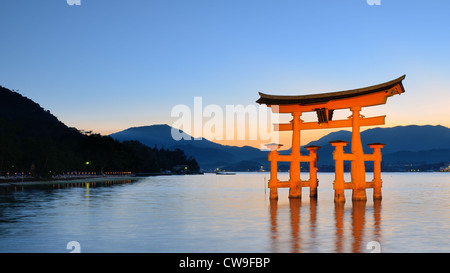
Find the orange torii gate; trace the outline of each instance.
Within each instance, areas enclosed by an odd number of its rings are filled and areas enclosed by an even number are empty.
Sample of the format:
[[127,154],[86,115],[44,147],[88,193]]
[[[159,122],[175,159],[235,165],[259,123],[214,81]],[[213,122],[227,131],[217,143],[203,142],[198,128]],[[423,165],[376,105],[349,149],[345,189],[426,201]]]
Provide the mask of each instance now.
[[[289,187],[289,198],[301,198],[301,187],[310,187],[310,197],[317,197],[317,180],[316,167],[318,146],[310,146],[304,147],[309,151],[309,155],[300,155],[300,130],[352,127],[351,153],[345,155],[343,148],[348,142],[338,140],[330,142],[335,148],[334,156],[335,164],[335,177],[334,186],[336,202],[345,202],[344,189],[352,189],[352,200],[367,200],[365,188],[374,188],[373,199],[381,199],[381,148],[385,145],[381,143],[368,144],[374,150],[373,154],[364,154],[360,137],[360,126],[383,125],[385,121],[385,116],[365,117],[360,114],[362,107],[385,104],[388,97],[405,92],[402,82],[406,76],[403,76],[388,82],[368,87],[345,91],[318,94],[294,96],[269,95],[261,93],[257,103],[266,105],[271,108],[274,113],[290,113],[293,118],[289,124],[275,124],[275,130],[282,131],[292,131],[292,147],[290,155],[280,155],[277,151],[281,144],[269,144],[271,151],[267,157],[271,164],[271,175],[268,185],[270,189],[270,199],[278,199],[278,188]],[[279,161],[290,162],[289,181],[278,181],[277,176],[277,165]],[[374,179],[370,182],[366,182],[364,161],[374,161]],[[306,181],[300,180],[300,162],[310,162],[310,179]],[[350,109],[353,114],[344,120],[333,120],[333,111],[338,109]],[[304,112],[317,112],[318,122],[304,122],[299,118]],[[344,182],[344,160],[351,161],[351,182]]]

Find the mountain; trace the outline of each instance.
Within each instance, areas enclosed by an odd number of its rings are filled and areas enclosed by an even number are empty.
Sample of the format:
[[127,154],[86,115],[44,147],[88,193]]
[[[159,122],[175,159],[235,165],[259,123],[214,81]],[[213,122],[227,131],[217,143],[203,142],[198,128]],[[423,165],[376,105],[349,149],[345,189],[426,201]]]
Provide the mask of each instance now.
[[[366,130],[360,133],[365,153],[372,153],[372,149],[366,145],[375,141],[387,144],[382,150],[383,156],[383,169],[388,170],[403,170],[404,163],[415,164],[437,164],[450,162],[450,129],[446,127],[426,125],[425,126],[412,125],[408,126],[400,126],[389,128],[375,128]],[[195,158],[203,169],[211,169],[220,168],[235,171],[259,170],[261,166],[268,169],[267,152],[248,146],[240,147],[221,145],[210,141],[203,138],[199,140],[185,140],[175,141],[171,135],[172,126],[166,125],[152,125],[150,126],[134,127],[109,135],[115,139],[122,141],[129,140],[137,140],[150,147],[156,146],[171,149],[177,148],[183,150],[186,154]],[[318,169],[330,171],[334,170],[334,161],[332,157],[334,149],[328,142],[335,140],[351,141],[351,131],[340,130],[342,131],[333,132],[317,140],[306,144],[322,146],[318,152]],[[288,170],[289,163],[279,162],[279,169]],[[351,142],[343,149],[350,153]],[[280,154],[289,154],[291,150],[283,150]],[[191,138],[185,132],[179,131],[184,137]],[[302,154],[309,154],[302,146]]]
[[267,163],[267,153],[253,147],[248,146],[238,147],[218,144],[203,138],[195,139],[181,130],[180,134],[185,137],[177,141],[172,138],[172,130],[177,130],[166,124],[153,125],[138,127],[134,127],[115,133],[109,135],[118,141],[136,140],[150,147],[163,147],[169,149],[181,149],[189,156],[195,158],[201,167],[206,170],[209,169],[223,168],[237,164],[242,161],[249,161],[259,165],[258,170],[262,162],[265,166]]
[[44,177],[48,178],[56,174],[72,172],[121,172],[125,171],[140,172],[159,172],[163,170],[170,170],[177,166],[187,166],[189,171],[198,171],[198,165],[195,159],[189,158],[180,150],[172,150],[151,148],[136,141],[128,141],[120,142],[110,137],[97,134],[85,134],[74,128],[68,127],[47,110],[43,109],[40,105],[18,93],[0,86],[0,176],[8,176],[18,172],[37,177]]
[[[379,142],[387,144],[382,150],[385,153],[392,153],[402,151],[412,151],[416,152],[424,150],[428,150],[446,148],[450,148],[450,129],[446,127],[438,125],[437,126],[425,125],[423,126],[413,125],[407,126],[399,126],[388,128],[375,128],[366,130],[361,132],[361,138],[365,152],[369,152],[371,149],[366,144],[368,143]],[[312,141],[309,145],[317,145],[321,146],[328,145],[329,140],[330,141],[339,139],[351,142],[351,132],[342,130],[331,133],[323,137],[316,141]]]
[[444,162],[449,162],[450,156],[450,149],[433,149],[431,150],[425,150],[416,152],[408,151],[403,151],[387,154],[383,156],[383,161],[387,163],[413,163],[434,164]]
[[[402,162],[417,163],[427,163],[450,162],[450,158],[447,153],[450,148],[450,129],[439,125],[435,126],[427,125],[421,126],[413,125],[407,126],[399,126],[388,128],[375,128],[366,130],[361,133],[361,137],[364,153],[372,153],[372,149],[366,145],[375,142],[380,142],[386,144],[382,149],[383,159],[383,163],[398,163]],[[334,140],[342,140],[350,142],[343,150],[348,153],[351,151],[351,132],[342,130],[331,133],[315,141],[310,142],[308,145],[316,145],[321,146],[318,152],[319,160],[318,165],[333,165],[334,163],[332,156],[333,147],[328,142]]]
[[0,86],[0,169],[3,175],[14,172],[22,171],[42,174],[62,168],[62,166],[77,166],[82,164],[83,159],[76,151],[84,138],[83,135],[74,128],[69,128],[61,122],[47,110],[43,109],[40,105],[25,97],[16,92],[7,89]]

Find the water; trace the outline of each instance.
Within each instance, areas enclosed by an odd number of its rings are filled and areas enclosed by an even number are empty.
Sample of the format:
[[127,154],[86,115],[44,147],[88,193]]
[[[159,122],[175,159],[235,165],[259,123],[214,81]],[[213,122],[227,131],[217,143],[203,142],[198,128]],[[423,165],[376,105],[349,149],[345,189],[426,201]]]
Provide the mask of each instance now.
[[[309,188],[303,188],[303,198],[299,200],[288,200],[288,189],[279,189],[279,200],[273,203],[268,200],[269,191],[265,187],[264,178],[268,179],[269,173],[239,173],[235,175],[162,176],[104,183],[75,184],[58,188],[55,184],[33,185],[0,190],[0,252],[70,252],[72,248],[66,249],[70,241],[77,241],[81,252],[293,252],[368,252],[372,251],[391,252],[450,252],[450,173],[383,173],[383,201],[373,203],[371,189],[367,189],[368,201],[355,203],[351,202],[351,190],[346,190],[346,203],[341,206],[334,205],[332,183],[335,174],[319,173],[318,177],[320,181],[317,202],[309,198]],[[280,174],[280,179],[287,178],[287,174]]]

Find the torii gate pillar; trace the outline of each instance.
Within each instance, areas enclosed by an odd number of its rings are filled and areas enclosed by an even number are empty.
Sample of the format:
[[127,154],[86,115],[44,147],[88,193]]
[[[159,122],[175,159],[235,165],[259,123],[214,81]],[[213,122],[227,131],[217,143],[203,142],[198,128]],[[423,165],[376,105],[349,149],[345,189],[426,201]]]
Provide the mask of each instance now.
[[352,131],[351,148],[351,152],[354,158],[351,162],[351,179],[354,185],[352,196],[352,200],[358,201],[359,200],[366,200],[365,181],[365,175],[364,154],[361,141],[360,134],[360,118],[362,118],[360,114],[361,107],[351,107],[350,109],[353,113],[351,118],[352,120]]
[[300,172],[300,155],[301,157],[300,150],[300,120],[301,112],[292,112],[293,120],[293,128],[292,141],[291,154],[292,158],[290,164],[290,181],[289,198],[301,198]]

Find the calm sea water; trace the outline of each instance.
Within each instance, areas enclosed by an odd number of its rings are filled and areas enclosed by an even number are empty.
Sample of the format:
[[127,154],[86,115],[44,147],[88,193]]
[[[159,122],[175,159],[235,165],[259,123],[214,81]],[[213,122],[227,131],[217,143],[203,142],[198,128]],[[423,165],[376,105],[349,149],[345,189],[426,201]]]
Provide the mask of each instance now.
[[[288,189],[279,189],[279,200],[273,203],[268,200],[269,191],[264,186],[269,173],[240,173],[233,175],[160,176],[124,181],[89,183],[89,187],[78,182],[58,186],[54,184],[37,184],[1,190],[0,201],[0,252],[69,252],[74,249],[84,252],[368,252],[372,251],[391,252],[450,252],[450,173],[383,173],[383,201],[373,203],[371,189],[367,190],[368,202],[351,202],[351,191],[346,191],[347,202],[343,205],[334,205],[332,183],[335,174],[319,173],[319,195],[317,201],[309,198],[309,188],[303,188],[303,198],[299,200],[288,200]],[[68,243],[73,241],[80,245],[68,249]],[[279,178],[288,178],[286,173]]]

